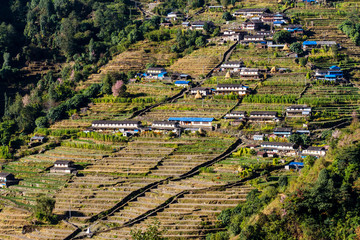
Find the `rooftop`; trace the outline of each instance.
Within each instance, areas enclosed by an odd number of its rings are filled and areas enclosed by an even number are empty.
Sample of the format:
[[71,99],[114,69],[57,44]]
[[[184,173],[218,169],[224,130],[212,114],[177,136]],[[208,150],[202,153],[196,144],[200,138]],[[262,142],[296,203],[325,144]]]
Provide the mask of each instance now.
[[195,122],[211,122],[215,119],[213,118],[204,118],[188,117],[171,117],[167,120],[170,121],[178,121]]

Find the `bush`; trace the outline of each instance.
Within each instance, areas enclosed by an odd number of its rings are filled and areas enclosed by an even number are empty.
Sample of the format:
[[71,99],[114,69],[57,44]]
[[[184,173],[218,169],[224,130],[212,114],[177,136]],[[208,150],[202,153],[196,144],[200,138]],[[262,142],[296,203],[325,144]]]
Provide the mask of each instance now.
[[288,184],[288,177],[286,175],[282,175],[279,179],[279,186],[282,187],[286,187]]
[[50,125],[49,124],[47,117],[40,117],[36,119],[35,122],[36,126],[39,128],[46,128]]
[[49,222],[53,222],[54,219],[53,210],[55,206],[55,201],[53,198],[47,197],[41,197],[36,200],[35,212],[35,216],[38,220],[43,221]]

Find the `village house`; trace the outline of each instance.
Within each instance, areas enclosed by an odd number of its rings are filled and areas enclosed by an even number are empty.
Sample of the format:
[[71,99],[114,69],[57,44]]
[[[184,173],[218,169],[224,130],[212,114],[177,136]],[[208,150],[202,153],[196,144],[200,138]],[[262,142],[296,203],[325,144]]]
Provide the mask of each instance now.
[[246,117],[246,111],[233,111],[231,112],[226,114],[224,118],[227,119],[245,119]]
[[311,49],[325,47],[323,46],[331,47],[335,46],[338,44],[334,41],[304,41],[302,45],[303,45],[303,50],[305,51]]
[[181,131],[180,127],[179,122],[175,121],[154,121],[151,126],[151,130],[152,130],[155,132],[173,132],[179,135]]
[[253,122],[268,122],[279,121],[279,119],[277,116],[277,112],[275,111],[252,111],[254,112],[250,112],[250,115],[249,120]]
[[255,35],[259,36],[263,36],[267,38],[271,38],[273,35],[273,31],[269,31],[262,30],[255,32]]
[[214,28],[215,26],[213,22],[211,21],[195,21],[191,23],[191,25],[190,29],[193,30],[203,30],[206,23],[210,28]]
[[239,84],[218,84],[216,90],[214,91],[216,95],[217,94],[221,95],[232,94],[237,94],[241,96],[246,95],[250,93],[250,88],[246,86]]
[[294,151],[296,148],[294,143],[280,142],[262,142],[261,144],[261,148],[268,150],[279,151]]
[[277,136],[278,137],[286,137],[286,138],[290,136],[291,136],[292,132],[292,128],[275,128],[273,132],[273,134]]
[[76,167],[75,169],[73,161],[61,160],[57,160],[52,168],[50,168],[50,173],[70,174],[76,172]]
[[240,61],[229,61],[222,63],[220,67],[221,71],[228,71],[235,72],[239,72],[244,65],[243,61],[239,60]]
[[184,130],[189,130],[202,129],[206,129],[213,130],[212,123],[214,119],[215,118],[206,118],[188,117],[171,117],[167,120],[170,121],[174,121],[179,122],[180,126],[181,127],[186,129]]
[[223,33],[219,38],[220,41],[226,42],[230,41],[234,42],[239,41],[243,39],[244,33],[242,32],[234,32],[236,31],[229,33],[229,31],[227,31]]
[[187,80],[192,79],[190,75],[181,73],[173,73],[171,76],[171,80],[175,81],[176,80]]
[[248,19],[241,24],[241,28],[244,30],[257,30],[262,26],[262,22],[259,20],[254,20]]
[[30,147],[44,143],[46,139],[44,136],[40,136],[36,135],[32,137],[31,136],[30,141],[28,145],[30,146]]
[[167,14],[167,19],[175,21],[179,19],[183,18],[183,14],[177,11],[175,12],[171,12]]
[[17,181],[12,173],[10,173],[0,172],[0,188],[6,188],[12,185],[14,185],[18,183],[18,179]]
[[212,94],[212,90],[211,88],[201,87],[195,87],[197,88],[192,88],[190,92],[192,95],[196,95],[198,91],[202,96],[207,96]]
[[257,134],[253,135],[252,139],[255,141],[263,141],[265,136],[263,135],[265,134]]
[[331,66],[328,70],[323,70],[319,69],[315,71],[315,78],[319,80],[335,81],[343,79],[343,72],[340,67],[333,65],[335,66]]
[[185,28],[189,28],[191,26],[190,22],[182,22],[181,26]]
[[124,130],[136,130],[141,128],[142,126],[140,121],[130,120],[124,120],[120,121],[112,120],[98,120],[92,122],[92,126],[90,126],[94,129],[99,129],[104,130],[109,129],[113,130],[117,129]]
[[175,81],[174,84],[179,87],[183,87],[184,88],[190,86],[191,81],[177,80],[179,81]]
[[260,42],[265,41],[265,36],[263,35],[245,35],[243,40],[240,42],[244,43],[248,43],[253,42],[251,43],[256,43]]
[[168,21],[160,23],[160,26],[165,27],[171,27],[174,25],[170,22],[166,22]]
[[293,105],[286,108],[286,116],[289,117],[307,117],[311,115],[311,113],[312,109],[306,105]]
[[286,170],[295,169],[295,170],[299,170],[303,168],[304,167],[304,163],[300,162],[292,162],[290,163],[284,167]]
[[158,67],[151,67],[147,69],[146,73],[142,74],[142,76],[148,79],[157,79],[161,80],[165,78],[167,76],[167,72],[164,68]]
[[259,69],[253,68],[242,68],[240,72],[240,76],[243,78],[250,79],[259,79],[260,77],[260,73]]
[[274,20],[274,14],[272,13],[265,13],[261,15],[261,21],[265,23],[272,23]]
[[259,16],[270,11],[269,10],[268,8],[249,8],[247,9],[240,9],[235,11],[232,15],[235,17],[241,16],[244,17],[249,17],[257,15]]
[[311,156],[321,157],[326,155],[327,149],[326,151],[325,147],[315,147],[311,146],[306,149],[305,149],[300,153],[304,156],[310,155]]

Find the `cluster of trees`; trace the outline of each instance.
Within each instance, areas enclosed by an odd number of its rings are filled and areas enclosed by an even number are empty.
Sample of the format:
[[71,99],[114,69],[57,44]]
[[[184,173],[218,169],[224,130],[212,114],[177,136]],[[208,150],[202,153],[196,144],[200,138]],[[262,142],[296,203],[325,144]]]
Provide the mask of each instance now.
[[164,16],[165,16],[172,11],[176,10],[174,9],[180,10],[186,12],[188,12],[188,10],[197,8],[202,7],[205,5],[205,0],[167,0],[169,1],[165,1],[161,4],[154,8],[154,12],[159,15]]
[[338,28],[343,32],[349,37],[350,37],[353,42],[357,45],[360,45],[360,23],[358,23],[354,21],[348,19],[339,25]]
[[289,138],[289,141],[298,145],[299,146],[305,147],[310,145],[311,144],[311,140],[310,136],[309,136],[306,134],[300,134],[294,133],[296,134],[292,134]]
[[205,35],[200,31],[192,31],[190,30],[186,31],[182,31],[180,28],[176,34],[176,42],[175,44],[171,46],[171,51],[180,54],[186,52],[184,53],[189,53],[193,51],[194,49],[198,48],[203,47],[206,45],[207,39],[209,36],[209,34],[218,34],[219,29],[217,28],[214,29],[213,27],[206,23],[205,22],[204,29]]
[[265,94],[263,95],[250,95],[246,96],[243,98],[243,102],[250,103],[281,103],[285,104],[290,103],[296,103],[297,99],[296,101],[297,97],[294,95],[282,95],[284,96],[278,95]]

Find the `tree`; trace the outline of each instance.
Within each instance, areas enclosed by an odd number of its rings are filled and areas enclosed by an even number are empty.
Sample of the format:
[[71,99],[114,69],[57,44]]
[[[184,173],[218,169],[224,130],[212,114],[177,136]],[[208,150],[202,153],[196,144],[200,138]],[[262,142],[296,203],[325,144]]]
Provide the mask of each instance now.
[[195,43],[197,47],[204,47],[206,45],[206,41],[203,36],[201,36],[197,38],[196,39]]
[[123,94],[125,91],[125,86],[123,81],[122,80],[118,80],[112,87],[112,93],[114,97],[118,97],[118,96]]
[[303,67],[305,67],[308,61],[308,59],[306,58],[299,58],[299,65]]
[[302,142],[302,140],[299,134],[293,134],[289,137],[289,141],[298,145],[300,145]]
[[38,220],[43,221],[49,222],[53,221],[54,216],[53,215],[53,210],[55,206],[55,202],[56,202],[53,198],[47,197],[43,196],[45,197],[41,197],[36,200],[35,212],[35,216]]
[[35,122],[36,126],[39,128],[47,128],[49,125],[47,117],[40,117],[36,119]]
[[227,21],[231,21],[233,19],[232,15],[228,12],[224,12],[222,16],[222,20],[223,19]]
[[135,230],[131,230],[131,235],[133,239],[134,240],[165,240],[165,238],[161,235],[165,232],[160,230],[159,229],[159,222],[156,222],[152,224],[149,224],[147,230],[143,232],[141,229]]
[[299,55],[303,53],[303,51],[301,43],[297,42],[295,42],[290,45],[290,49],[291,51],[297,53],[295,54],[299,54]]
[[60,28],[60,32],[58,34],[57,39],[58,45],[63,52],[68,57],[72,56],[76,51],[77,49],[74,35],[75,36],[77,24],[78,24],[76,18],[73,16],[68,17],[70,18],[66,18],[62,19]]
[[279,44],[280,43],[290,43],[292,39],[291,35],[288,31],[282,30],[283,31],[276,32],[273,37],[273,39],[275,42]]
[[288,177],[286,175],[282,175],[279,179],[279,185],[280,187],[284,187],[288,185]]

